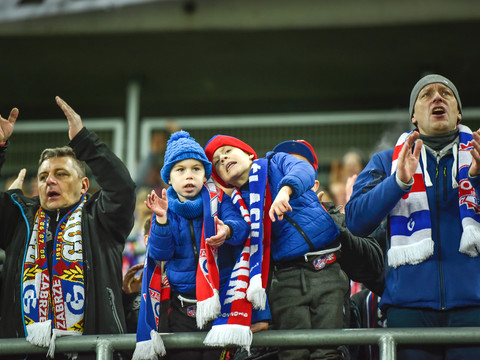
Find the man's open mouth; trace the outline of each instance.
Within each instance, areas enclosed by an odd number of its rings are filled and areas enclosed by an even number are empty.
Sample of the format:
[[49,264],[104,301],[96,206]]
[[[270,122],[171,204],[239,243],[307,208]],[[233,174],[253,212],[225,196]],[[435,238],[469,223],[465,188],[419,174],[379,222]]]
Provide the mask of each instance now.
[[435,115],[441,115],[445,114],[445,109],[441,107],[437,107],[433,109],[432,114]]
[[53,198],[58,196],[61,195],[57,192],[53,191],[48,191],[47,193],[47,197],[49,198]]

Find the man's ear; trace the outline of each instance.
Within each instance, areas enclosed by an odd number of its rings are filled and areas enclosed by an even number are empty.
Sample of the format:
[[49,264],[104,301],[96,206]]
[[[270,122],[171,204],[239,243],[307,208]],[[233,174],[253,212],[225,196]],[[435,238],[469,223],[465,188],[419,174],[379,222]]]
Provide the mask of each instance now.
[[457,116],[457,123],[458,125],[461,121],[462,119],[462,115],[460,112]]
[[417,121],[415,120],[415,116],[412,116],[411,121],[414,126],[417,127]]
[[315,180],[314,187],[313,185],[312,190],[316,193],[320,185],[320,182],[317,180]]
[[249,159],[253,161],[254,155],[253,154],[249,154]]
[[83,179],[82,177],[82,186],[81,191],[82,195],[84,194],[88,191],[89,187],[89,181],[88,177],[84,177]]

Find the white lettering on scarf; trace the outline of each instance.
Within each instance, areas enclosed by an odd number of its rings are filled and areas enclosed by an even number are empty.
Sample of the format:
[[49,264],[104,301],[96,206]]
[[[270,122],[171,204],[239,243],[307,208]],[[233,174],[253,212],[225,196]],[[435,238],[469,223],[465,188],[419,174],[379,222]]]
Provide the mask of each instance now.
[[40,307],[39,308],[39,318],[40,322],[48,320],[48,310],[49,288],[49,278],[47,273],[42,271],[41,276],[39,302]]
[[241,259],[236,263],[234,268],[232,272],[231,279],[228,285],[229,288],[226,292],[225,304],[231,303],[236,300],[245,298],[246,294],[246,290],[248,286],[248,282],[240,280],[238,280],[238,276],[244,276],[248,277],[250,271],[249,267],[250,249],[248,246],[245,246],[242,253]]
[[55,277],[52,283],[52,293],[53,301],[55,312],[55,316],[56,328],[60,330],[67,330],[65,316],[65,306],[63,298],[61,281],[59,278]]

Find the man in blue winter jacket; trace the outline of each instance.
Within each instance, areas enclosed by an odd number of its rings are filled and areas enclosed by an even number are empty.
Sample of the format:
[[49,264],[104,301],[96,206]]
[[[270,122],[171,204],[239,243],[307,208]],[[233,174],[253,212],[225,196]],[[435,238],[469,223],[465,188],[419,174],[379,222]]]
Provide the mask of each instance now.
[[[462,119],[462,106],[458,91],[451,81],[440,75],[432,74],[421,78],[413,88],[410,98],[410,118],[416,129],[401,135],[394,148],[375,154],[356,180],[352,196],[346,207],[347,225],[352,233],[361,236],[369,234],[388,216],[390,236],[387,255],[388,267],[385,288],[380,305],[381,309],[387,313],[387,327],[480,327],[480,259],[480,210],[478,194],[480,186],[480,131],[473,131],[459,123]],[[398,358],[411,360],[422,359],[480,359],[480,347],[469,347],[410,345],[399,347]]]

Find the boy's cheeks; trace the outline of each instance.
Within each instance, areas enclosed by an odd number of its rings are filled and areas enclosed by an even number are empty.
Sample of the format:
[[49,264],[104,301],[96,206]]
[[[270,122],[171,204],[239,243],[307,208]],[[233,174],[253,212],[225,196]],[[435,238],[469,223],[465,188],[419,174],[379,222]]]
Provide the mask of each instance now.
[[204,164],[200,161],[195,159],[186,159],[176,163],[172,168],[170,174],[169,184],[171,184],[181,202],[188,200],[194,199],[200,192],[206,179]]

